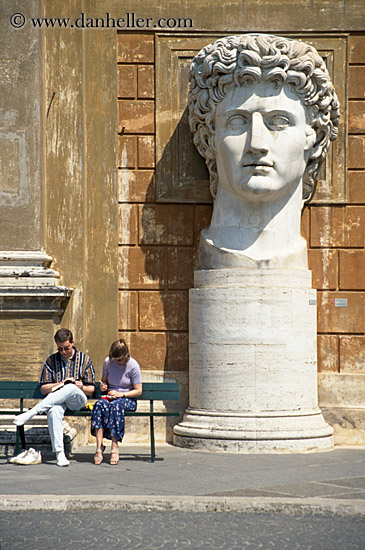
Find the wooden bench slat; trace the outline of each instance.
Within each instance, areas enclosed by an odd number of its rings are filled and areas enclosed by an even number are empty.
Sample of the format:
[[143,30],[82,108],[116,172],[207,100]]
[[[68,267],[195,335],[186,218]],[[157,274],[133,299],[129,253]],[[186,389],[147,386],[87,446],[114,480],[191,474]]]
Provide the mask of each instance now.
[[22,390],[8,389],[10,390],[2,391],[0,389],[0,398],[7,399],[17,399],[21,398],[28,399],[43,399],[44,397],[39,389],[37,390],[26,390],[20,389]]
[[[125,411],[125,416],[134,416],[139,417],[137,416],[149,417],[154,416],[152,417],[163,416],[161,417],[168,416],[180,416],[180,412],[174,411],[164,412],[166,411],[161,411],[157,412],[153,411],[152,412],[148,411],[142,411],[144,412],[136,411]],[[65,412],[65,416],[91,416],[91,410],[82,410],[77,411],[73,411],[67,410]]]
[[[40,390],[39,383],[31,381],[27,382],[9,381],[0,381],[0,398],[17,398],[22,397],[27,399],[36,398],[42,399],[44,397]],[[143,383],[143,390],[142,394],[137,400],[179,400],[179,383]],[[95,391],[93,395],[88,397],[90,400],[97,399],[102,395],[99,382],[95,383]]]

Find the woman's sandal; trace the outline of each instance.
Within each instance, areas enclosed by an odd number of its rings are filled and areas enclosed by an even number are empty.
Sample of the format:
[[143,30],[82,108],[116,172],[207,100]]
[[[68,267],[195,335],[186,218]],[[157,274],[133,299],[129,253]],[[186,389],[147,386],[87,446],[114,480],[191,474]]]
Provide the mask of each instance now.
[[94,456],[94,464],[96,465],[100,465],[103,461],[103,451],[105,450],[105,446],[103,445],[101,449],[96,451],[96,452]]
[[111,452],[110,463],[112,465],[117,465],[119,461],[119,451],[113,451]]

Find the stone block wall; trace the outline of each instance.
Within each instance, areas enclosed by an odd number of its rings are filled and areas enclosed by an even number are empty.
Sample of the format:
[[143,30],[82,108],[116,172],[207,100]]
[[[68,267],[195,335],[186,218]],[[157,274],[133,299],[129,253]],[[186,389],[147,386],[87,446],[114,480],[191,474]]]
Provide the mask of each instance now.
[[198,238],[201,228],[209,224],[212,209],[210,205],[164,204],[155,202],[154,170],[155,166],[154,85],[154,34],[122,33],[118,35],[118,74],[119,140],[118,146],[119,222],[119,334],[129,342],[133,356],[139,361],[144,371],[188,371],[188,289],[193,286],[193,272]]
[[[119,334],[129,341],[133,355],[140,363],[144,371],[158,371],[166,374],[178,371],[188,372],[188,289],[193,286],[193,272],[200,229],[209,224],[212,208],[206,204],[168,204],[155,201],[154,170],[155,166],[154,77],[154,33],[118,33],[118,71],[119,143],[118,166],[119,192]],[[365,373],[365,101],[364,81],[365,73],[365,37],[358,34],[349,37],[348,70],[349,113],[348,130],[348,186],[346,203],[308,205],[303,212],[303,234],[307,237],[309,248],[309,264],[313,274],[313,285],[318,291],[318,368],[320,372],[342,373],[347,372]],[[347,298],[348,307],[336,307],[336,298]]]
[[[308,206],[304,214],[304,226],[309,245],[309,265],[313,273],[313,285],[318,291],[318,368],[320,372],[351,373],[365,373],[365,134],[365,37],[359,35],[349,36],[348,69],[348,111],[347,204]],[[348,307],[335,307],[335,298],[347,298]]]

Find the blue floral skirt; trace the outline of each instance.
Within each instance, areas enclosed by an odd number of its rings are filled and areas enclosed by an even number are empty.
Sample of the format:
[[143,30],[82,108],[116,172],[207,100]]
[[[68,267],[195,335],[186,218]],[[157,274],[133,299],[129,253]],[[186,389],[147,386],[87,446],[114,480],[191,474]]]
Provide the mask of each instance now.
[[111,401],[104,399],[99,400],[93,405],[91,420],[91,433],[94,437],[96,429],[101,428],[104,430],[103,436],[107,439],[111,440],[113,436],[118,441],[122,441],[124,435],[125,419],[125,411],[135,411],[137,408],[137,403],[136,399],[124,398],[118,398]]

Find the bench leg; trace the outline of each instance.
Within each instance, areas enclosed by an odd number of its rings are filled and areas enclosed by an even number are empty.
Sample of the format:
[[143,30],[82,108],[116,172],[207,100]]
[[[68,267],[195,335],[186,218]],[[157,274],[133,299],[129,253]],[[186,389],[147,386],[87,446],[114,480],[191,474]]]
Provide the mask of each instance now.
[[155,447],[154,428],[154,417],[152,416],[150,416],[150,432],[151,450],[151,462],[153,463],[155,460]]
[[15,456],[18,454],[19,454],[19,440],[21,441],[22,449],[25,449],[25,436],[24,425],[22,426],[17,426],[16,437]]

